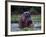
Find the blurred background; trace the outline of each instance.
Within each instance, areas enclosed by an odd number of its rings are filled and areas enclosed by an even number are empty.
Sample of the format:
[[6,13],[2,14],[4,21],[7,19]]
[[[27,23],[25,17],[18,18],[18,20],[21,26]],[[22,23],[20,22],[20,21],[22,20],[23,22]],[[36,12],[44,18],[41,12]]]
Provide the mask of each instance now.
[[30,10],[31,12],[31,18],[34,25],[34,30],[41,30],[41,7],[35,6],[19,6],[11,5],[11,31],[14,31],[12,32],[17,31],[22,31],[22,30],[25,31],[32,31],[31,28],[26,29],[28,30],[23,29],[21,30],[19,27],[19,21],[22,13],[23,13]]

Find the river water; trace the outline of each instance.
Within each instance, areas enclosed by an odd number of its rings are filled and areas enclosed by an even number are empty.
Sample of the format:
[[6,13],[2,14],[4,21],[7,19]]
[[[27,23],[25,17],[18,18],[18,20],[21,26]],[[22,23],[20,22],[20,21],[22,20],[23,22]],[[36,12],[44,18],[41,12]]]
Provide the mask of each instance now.
[[[12,23],[11,26],[11,30],[12,32],[17,31],[21,31],[20,27],[19,29],[19,24],[17,23]],[[36,30],[40,30],[41,28],[41,24],[37,22],[35,23],[34,24],[34,28],[35,32]]]

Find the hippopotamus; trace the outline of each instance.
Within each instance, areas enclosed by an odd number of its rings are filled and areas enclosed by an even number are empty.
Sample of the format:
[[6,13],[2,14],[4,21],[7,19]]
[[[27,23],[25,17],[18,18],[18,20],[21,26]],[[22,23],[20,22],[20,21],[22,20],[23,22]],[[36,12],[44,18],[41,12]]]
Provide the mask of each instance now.
[[19,24],[20,22],[20,28],[30,27],[32,23],[31,16],[31,15],[28,11],[26,12],[25,12],[21,15],[20,20]]

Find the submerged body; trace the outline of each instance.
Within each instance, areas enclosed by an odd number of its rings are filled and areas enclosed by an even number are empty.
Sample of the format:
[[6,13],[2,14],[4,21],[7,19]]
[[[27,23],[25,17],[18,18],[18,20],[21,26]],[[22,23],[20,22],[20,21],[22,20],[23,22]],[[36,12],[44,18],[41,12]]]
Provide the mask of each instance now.
[[20,22],[20,26],[21,28],[30,27],[32,24],[31,16],[30,13],[24,13],[21,15]]

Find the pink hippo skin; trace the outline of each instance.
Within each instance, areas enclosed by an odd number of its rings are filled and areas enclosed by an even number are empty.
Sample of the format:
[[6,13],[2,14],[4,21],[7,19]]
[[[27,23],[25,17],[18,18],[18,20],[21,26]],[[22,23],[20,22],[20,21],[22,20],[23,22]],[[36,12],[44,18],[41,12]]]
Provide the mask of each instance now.
[[28,14],[27,16],[23,15],[21,15],[20,22],[20,27],[23,28],[28,27],[32,24],[32,20],[29,20]]

